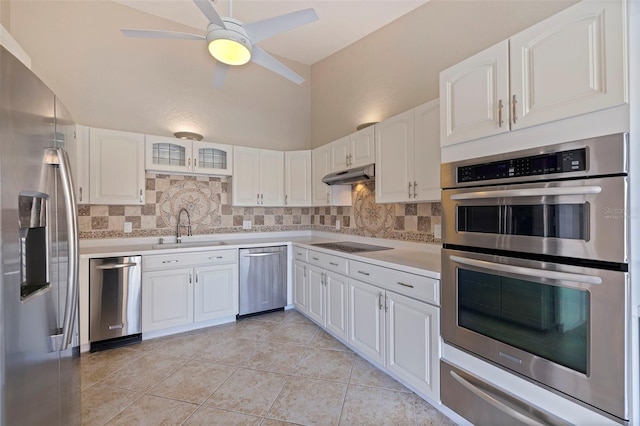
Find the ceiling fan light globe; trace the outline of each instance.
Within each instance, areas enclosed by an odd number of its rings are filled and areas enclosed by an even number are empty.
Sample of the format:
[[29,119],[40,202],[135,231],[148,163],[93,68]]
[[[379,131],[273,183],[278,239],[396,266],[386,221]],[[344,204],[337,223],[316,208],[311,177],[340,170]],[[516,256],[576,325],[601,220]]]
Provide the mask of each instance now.
[[217,60],[228,65],[242,65],[247,63],[251,58],[251,51],[246,45],[236,40],[227,38],[218,38],[209,42],[208,48],[211,55]]

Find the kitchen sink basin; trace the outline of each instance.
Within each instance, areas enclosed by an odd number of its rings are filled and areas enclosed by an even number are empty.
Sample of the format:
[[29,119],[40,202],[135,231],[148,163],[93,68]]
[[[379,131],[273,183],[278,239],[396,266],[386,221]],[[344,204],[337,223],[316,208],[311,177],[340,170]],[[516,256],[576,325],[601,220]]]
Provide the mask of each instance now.
[[204,247],[210,247],[223,245],[226,243],[219,241],[193,241],[191,242],[174,243],[170,243],[156,244],[152,245],[152,249],[169,249],[181,248]]

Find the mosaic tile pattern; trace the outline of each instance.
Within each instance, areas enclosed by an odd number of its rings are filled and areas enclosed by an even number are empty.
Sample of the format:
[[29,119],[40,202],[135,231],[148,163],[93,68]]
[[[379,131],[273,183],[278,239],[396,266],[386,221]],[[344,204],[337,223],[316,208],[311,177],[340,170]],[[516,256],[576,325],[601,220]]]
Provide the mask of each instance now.
[[[175,235],[176,219],[179,210],[184,207],[190,212],[193,234],[240,233],[309,230],[428,243],[442,243],[433,237],[433,226],[441,223],[441,203],[376,204],[374,183],[353,186],[353,206],[313,207],[231,207],[226,178],[221,177],[169,175],[165,174],[146,174],[146,204],[142,206],[83,205],[78,207],[80,239],[168,236]],[[132,222],[133,232],[124,234],[124,222]],[[242,230],[243,220],[252,222],[252,230]],[[338,221],[340,230],[336,229]]]

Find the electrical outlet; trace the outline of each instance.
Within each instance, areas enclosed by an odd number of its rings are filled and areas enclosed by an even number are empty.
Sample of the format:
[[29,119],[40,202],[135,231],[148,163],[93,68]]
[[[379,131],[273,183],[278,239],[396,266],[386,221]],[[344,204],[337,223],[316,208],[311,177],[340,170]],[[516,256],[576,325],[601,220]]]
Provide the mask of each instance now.
[[124,222],[124,227],[123,232],[126,233],[131,233],[132,231],[132,222]]
[[434,238],[437,239],[441,239],[442,237],[441,228],[441,224],[435,224],[433,227],[434,234]]
[[246,220],[244,221],[243,222],[243,228],[244,230],[248,230],[251,229],[252,225],[252,222],[250,220]]
[[340,230],[340,225],[341,225],[339,220],[336,220],[335,227],[336,230]]

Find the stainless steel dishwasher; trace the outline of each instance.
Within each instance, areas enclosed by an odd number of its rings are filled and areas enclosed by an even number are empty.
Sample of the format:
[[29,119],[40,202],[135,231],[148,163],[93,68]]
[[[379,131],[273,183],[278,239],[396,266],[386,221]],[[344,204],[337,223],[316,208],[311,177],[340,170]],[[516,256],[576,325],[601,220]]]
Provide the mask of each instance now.
[[239,250],[239,270],[240,274],[239,303],[239,317],[263,312],[276,310],[284,308],[287,303],[287,246],[282,246],[271,247],[249,248]]
[[91,343],[91,352],[95,351],[140,342],[141,334],[141,256],[130,256],[126,257],[97,258],[90,260],[89,293],[89,314],[90,318],[89,329],[89,339]]

